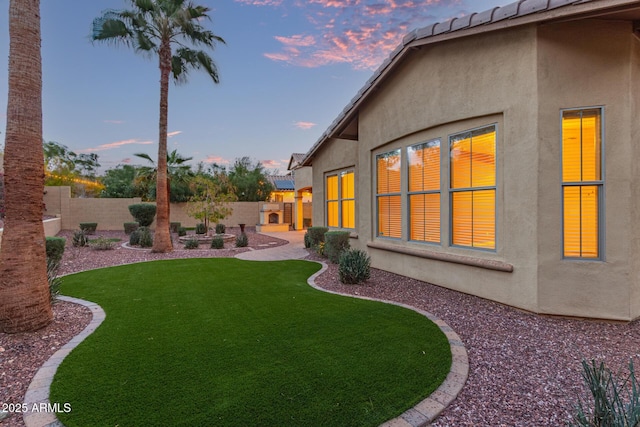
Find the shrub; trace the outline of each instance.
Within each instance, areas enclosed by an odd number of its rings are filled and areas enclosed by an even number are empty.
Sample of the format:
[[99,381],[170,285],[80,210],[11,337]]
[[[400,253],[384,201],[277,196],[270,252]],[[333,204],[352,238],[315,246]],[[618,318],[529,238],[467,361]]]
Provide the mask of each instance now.
[[88,243],[88,239],[84,231],[82,230],[76,230],[78,231],[74,231],[74,234],[72,238],[72,245],[75,247],[83,247],[87,245]]
[[152,224],[156,213],[156,207],[154,204],[146,203],[141,203],[128,206],[130,213],[139,224],[141,226],[147,227]]
[[337,263],[342,253],[350,247],[349,240],[350,233],[346,231],[327,231],[324,236],[325,241],[324,250],[325,255],[329,258],[330,262]]
[[46,237],[46,253],[47,261],[59,265],[63,255],[65,248],[65,244],[66,242],[64,238],[56,237]]
[[139,239],[139,245],[144,248],[151,247],[153,246],[153,239],[152,234],[149,228],[147,227],[140,227],[138,230],[140,238]]
[[178,235],[181,236],[185,236],[187,233],[187,231],[185,227],[179,227],[178,230]]
[[216,234],[225,234],[226,230],[226,226],[223,224],[216,224],[215,229]]
[[207,232],[207,228],[205,224],[203,223],[198,223],[195,228],[195,233],[198,234],[206,234]]
[[79,224],[80,230],[81,230],[85,232],[85,234],[89,235],[93,235],[95,232],[97,228],[97,223],[81,223]]
[[365,251],[357,249],[347,249],[342,254],[339,259],[338,274],[339,272],[339,280],[345,284],[357,284],[366,281],[370,276],[370,258]]
[[324,242],[324,237],[328,230],[328,227],[311,227],[307,229],[308,237],[309,235],[310,247],[316,247],[320,242]]
[[312,245],[310,236],[308,230],[304,235],[304,247],[306,248],[310,248],[314,245]]
[[90,246],[95,250],[110,250],[114,249],[115,245],[115,243],[111,240],[107,238],[101,236],[91,242]]
[[576,406],[576,411],[573,418],[575,423],[568,423],[569,426],[582,427],[623,427],[640,425],[640,384],[635,374],[633,360],[629,361],[629,374],[624,378],[614,374],[605,365],[603,361],[598,364],[593,359],[589,365],[584,359],[582,363],[583,371],[582,376],[591,394],[591,400],[586,408],[581,399]]
[[124,230],[127,235],[129,235],[133,232],[138,229],[139,225],[140,226],[138,222],[125,222],[124,225]]
[[170,222],[170,232],[173,233],[178,233],[180,228],[181,228],[181,223],[179,222]]
[[59,264],[54,262],[50,258],[47,261],[47,276],[49,287],[51,304],[54,304],[58,302],[58,298],[60,291],[60,286],[62,283],[62,278],[58,277],[58,272]]
[[193,238],[186,241],[185,244],[184,248],[187,249],[196,249],[199,247],[199,243],[198,239]]
[[223,238],[219,237],[214,237],[211,242],[211,246],[209,246],[213,249],[223,249],[224,247],[224,242]]
[[249,241],[248,236],[244,233],[242,233],[236,237],[236,247],[247,247],[249,243]]
[[134,246],[135,246],[139,245],[140,241],[140,228],[138,228],[129,235],[129,245]]

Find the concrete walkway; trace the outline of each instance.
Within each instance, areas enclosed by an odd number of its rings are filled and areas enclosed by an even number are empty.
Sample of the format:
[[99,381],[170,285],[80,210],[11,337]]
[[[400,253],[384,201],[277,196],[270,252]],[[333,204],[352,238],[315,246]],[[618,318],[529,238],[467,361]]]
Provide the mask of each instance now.
[[270,248],[244,252],[236,255],[236,258],[245,260],[266,261],[273,261],[295,259],[301,259],[307,257],[308,253],[304,248],[304,237],[305,231],[287,231],[289,232],[261,233],[272,237],[289,241],[287,245]]

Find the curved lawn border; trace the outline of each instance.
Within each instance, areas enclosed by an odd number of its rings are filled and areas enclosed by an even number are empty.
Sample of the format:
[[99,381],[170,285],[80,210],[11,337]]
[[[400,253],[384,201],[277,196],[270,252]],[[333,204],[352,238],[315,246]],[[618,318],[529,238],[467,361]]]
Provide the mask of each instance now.
[[422,427],[433,421],[449,404],[455,400],[467,381],[469,369],[468,355],[464,344],[455,331],[442,320],[427,312],[408,305],[392,301],[341,293],[327,290],[315,284],[315,279],[328,268],[325,263],[319,262],[323,267],[308,279],[309,285],[318,290],[329,293],[372,301],[377,301],[398,306],[412,310],[424,316],[437,325],[446,336],[450,345],[452,356],[452,363],[450,371],[445,380],[431,395],[397,417],[382,424],[381,427]]
[[[321,262],[322,268],[307,280],[308,284],[318,290],[329,293],[391,304],[412,310],[426,317],[438,326],[446,336],[450,345],[452,356],[452,363],[450,371],[445,380],[431,395],[398,417],[381,424],[386,427],[416,427],[425,426],[432,421],[455,399],[462,389],[468,377],[469,366],[466,348],[458,335],[445,322],[429,313],[411,306],[391,301],[339,293],[321,288],[315,283],[315,279],[328,268],[326,264]],[[30,410],[22,414],[26,427],[63,427],[62,423],[58,420],[54,412],[43,412],[31,411],[32,408],[49,404],[50,387],[57,369],[67,355],[87,337],[96,330],[106,317],[105,313],[100,306],[92,302],[60,295],[59,299],[85,306],[92,311],[92,319],[87,327],[50,357],[37,372],[30,384],[25,396],[24,402]]]

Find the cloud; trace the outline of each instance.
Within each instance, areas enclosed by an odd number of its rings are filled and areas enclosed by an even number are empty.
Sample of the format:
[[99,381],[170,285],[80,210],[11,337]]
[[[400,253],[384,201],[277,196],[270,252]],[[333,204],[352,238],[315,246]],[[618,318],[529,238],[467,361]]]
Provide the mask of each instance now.
[[206,163],[212,164],[214,163],[219,165],[224,164],[230,164],[230,161],[219,156],[211,155],[209,155],[203,160],[205,164]]
[[281,162],[277,160],[261,160],[260,163],[266,168],[276,168],[281,165]]
[[313,68],[333,64],[344,63],[349,64],[355,69],[375,69],[401,42],[403,37],[411,30],[439,20],[437,16],[453,16],[457,13],[455,8],[460,6],[462,0],[303,0],[234,0],[247,5],[300,8],[313,28],[309,32],[289,35],[278,35],[273,38],[281,45],[281,50],[262,54],[268,59],[297,66]]
[[111,124],[124,124],[125,122],[126,121],[118,120],[103,120],[104,123]]
[[125,158],[121,160],[120,163],[125,164],[130,164],[132,160],[131,158]]
[[76,150],[77,153],[89,153],[114,149],[124,146],[129,145],[150,145],[155,143],[152,141],[144,141],[137,139],[127,139],[129,140],[124,140],[100,145],[96,147],[79,150]]
[[296,128],[304,130],[308,130],[316,126],[317,124],[312,122],[298,121],[299,122],[295,122],[294,125]]
[[182,131],[172,131],[174,132],[169,132],[167,133],[167,137],[170,138],[174,136],[178,135],[182,133]]

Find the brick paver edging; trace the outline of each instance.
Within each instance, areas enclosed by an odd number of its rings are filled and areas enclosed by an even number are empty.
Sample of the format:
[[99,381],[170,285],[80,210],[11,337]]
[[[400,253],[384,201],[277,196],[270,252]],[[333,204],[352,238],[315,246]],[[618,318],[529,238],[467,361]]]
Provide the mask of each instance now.
[[468,355],[464,344],[456,332],[442,320],[427,312],[408,305],[392,301],[341,293],[327,290],[315,284],[315,279],[327,269],[327,264],[319,262],[322,266],[321,270],[311,276],[308,280],[309,285],[319,290],[334,294],[374,301],[378,301],[403,307],[420,313],[436,324],[448,338],[452,355],[452,363],[450,371],[445,380],[436,391],[413,407],[406,411],[398,417],[384,423],[381,427],[424,427],[430,423],[455,399],[462,389],[468,377],[469,367]]
[[[23,419],[25,423],[26,427],[59,427],[63,426],[57,418],[55,412],[51,412],[49,396],[50,387],[57,369],[67,355],[87,337],[96,330],[106,317],[105,313],[100,306],[92,302],[70,297],[60,296],[59,299],[65,301],[82,305],[90,309],[92,313],[92,319],[85,329],[77,335],[50,357],[37,372],[30,384],[28,389],[25,395],[24,402],[29,410],[23,414]],[[42,411],[32,411],[33,408],[42,408]],[[60,410],[65,410],[61,405]]]

